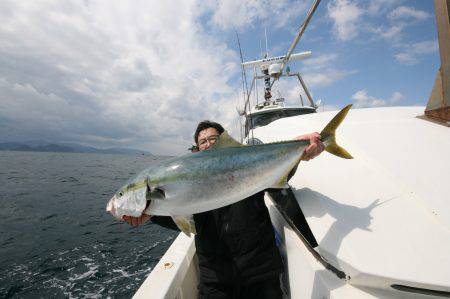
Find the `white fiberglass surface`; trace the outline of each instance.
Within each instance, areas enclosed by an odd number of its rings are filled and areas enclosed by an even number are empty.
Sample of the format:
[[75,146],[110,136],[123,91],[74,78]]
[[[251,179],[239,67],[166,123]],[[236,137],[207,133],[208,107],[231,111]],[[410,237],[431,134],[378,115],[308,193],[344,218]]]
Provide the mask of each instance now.
[[[310,162],[301,162],[298,171],[289,183],[319,244],[318,251],[332,263],[352,276],[353,283],[365,285],[363,277],[374,276],[386,278],[384,283],[397,283],[420,287],[450,290],[450,205],[448,199],[450,192],[450,128],[415,117],[423,114],[424,107],[391,107],[389,108],[352,109],[336,133],[338,143],[354,156],[354,160],[344,160],[325,153]],[[265,142],[289,139],[301,134],[321,130],[337,112],[333,111],[281,119],[254,131],[254,136]]]

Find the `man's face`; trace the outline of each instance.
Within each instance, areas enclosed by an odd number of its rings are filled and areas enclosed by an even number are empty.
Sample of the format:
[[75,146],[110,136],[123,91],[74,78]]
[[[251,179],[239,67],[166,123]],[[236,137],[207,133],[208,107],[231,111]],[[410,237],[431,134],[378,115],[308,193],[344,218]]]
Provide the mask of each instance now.
[[198,138],[197,142],[199,151],[201,151],[209,149],[217,140],[220,134],[219,133],[215,128],[210,127],[199,132]]

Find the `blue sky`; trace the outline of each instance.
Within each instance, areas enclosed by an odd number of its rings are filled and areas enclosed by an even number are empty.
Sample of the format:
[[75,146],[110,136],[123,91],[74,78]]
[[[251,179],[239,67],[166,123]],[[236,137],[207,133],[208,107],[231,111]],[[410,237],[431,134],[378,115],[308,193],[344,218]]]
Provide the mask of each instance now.
[[[73,142],[100,147],[133,147],[148,150],[157,154],[182,154],[192,142],[192,133],[199,120],[208,119],[219,121],[235,135],[239,133],[236,106],[242,102],[239,60],[235,31],[239,33],[245,60],[260,58],[260,42],[267,27],[270,56],[285,54],[312,1],[166,1],[87,1],[0,1],[0,12],[0,141],[40,139],[58,142]],[[371,107],[401,105],[425,105],[440,64],[433,1],[380,0],[366,1],[338,0],[323,0],[295,51],[313,51],[311,59],[291,64],[291,69],[301,71],[315,99],[321,99],[326,110],[335,109],[351,103],[358,107]],[[280,86],[279,91],[292,103],[296,103],[298,90],[294,80]]]
[[[365,107],[395,105],[425,105],[439,66],[439,58],[433,6],[431,1],[379,1],[379,9],[370,6],[378,1],[324,1],[318,9],[306,33],[297,47],[297,51],[312,50],[313,57],[304,63],[295,63],[291,68],[305,73],[315,97],[331,107],[340,107],[348,103],[359,102],[354,98],[363,100],[365,94],[368,101],[359,104]],[[278,28],[270,27],[268,35],[269,42],[270,54],[284,55],[293,38],[293,33],[301,22],[299,21],[291,28]],[[255,36],[263,37],[264,31],[259,28],[242,32],[241,39],[245,40],[244,47],[244,55],[248,60],[259,57],[260,48]],[[352,11],[357,17],[346,22],[341,20],[346,18]],[[391,102],[394,92],[398,100]],[[227,43],[232,43],[233,35]],[[319,78],[321,73],[325,78]],[[340,15],[335,11],[341,11]]]

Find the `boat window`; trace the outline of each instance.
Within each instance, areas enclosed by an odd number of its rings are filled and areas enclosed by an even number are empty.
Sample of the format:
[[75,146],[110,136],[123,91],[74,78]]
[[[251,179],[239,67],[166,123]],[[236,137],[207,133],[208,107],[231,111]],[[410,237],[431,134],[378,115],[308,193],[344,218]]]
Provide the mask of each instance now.
[[245,125],[246,133],[247,135],[250,130],[258,127],[267,125],[276,120],[282,118],[289,117],[306,114],[314,113],[314,110],[306,109],[288,109],[284,110],[278,110],[254,115],[250,116],[250,123],[247,118]]
[[253,137],[251,138],[249,138],[247,142],[248,145],[259,145],[264,143],[259,139],[254,137]]

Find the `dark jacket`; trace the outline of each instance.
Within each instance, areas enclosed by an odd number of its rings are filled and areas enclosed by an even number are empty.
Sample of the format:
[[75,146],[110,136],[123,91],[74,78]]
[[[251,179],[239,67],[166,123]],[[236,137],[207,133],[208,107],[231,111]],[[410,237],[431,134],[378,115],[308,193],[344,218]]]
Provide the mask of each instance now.
[[228,206],[194,215],[197,233],[195,241],[200,272],[200,284],[205,283],[238,284],[242,285],[257,282],[276,277],[282,272],[283,268],[281,257],[275,242],[275,236],[267,208],[264,203],[264,192],[260,192],[248,198]]

